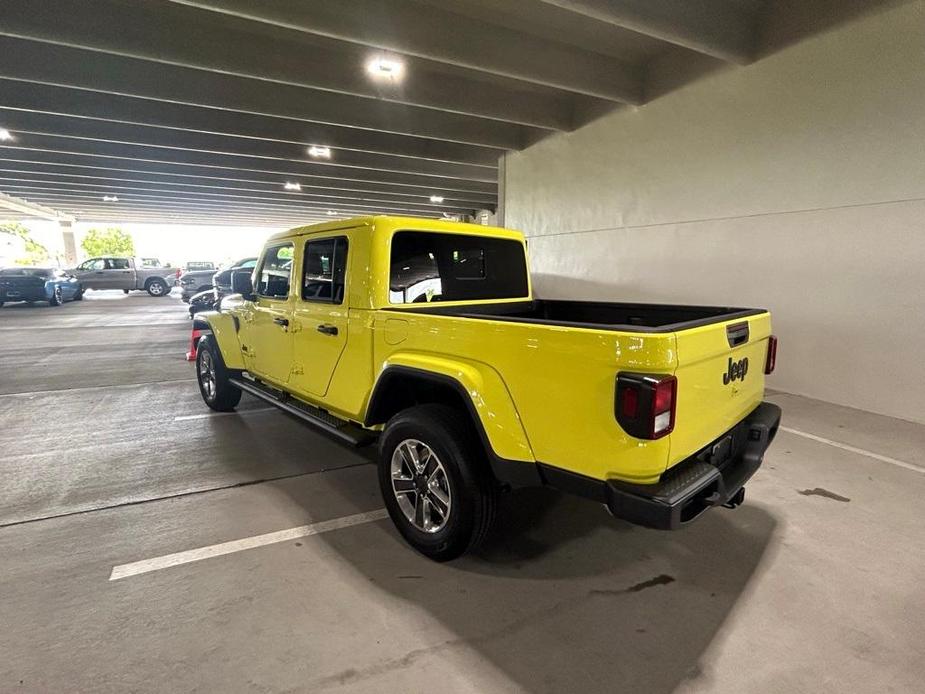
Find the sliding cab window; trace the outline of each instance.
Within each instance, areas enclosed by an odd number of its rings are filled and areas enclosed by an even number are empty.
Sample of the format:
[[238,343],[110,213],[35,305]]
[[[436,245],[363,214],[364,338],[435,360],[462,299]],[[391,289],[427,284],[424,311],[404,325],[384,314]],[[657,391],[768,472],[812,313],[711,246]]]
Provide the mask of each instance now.
[[289,294],[293,255],[293,246],[290,242],[270,247],[266,250],[259,272],[256,292],[259,296],[274,299],[286,299]]
[[526,261],[522,244],[514,240],[490,238],[481,236],[432,232],[402,231],[393,236],[391,248],[389,296],[392,304],[500,299],[526,297],[528,293]]
[[306,243],[303,268],[302,298],[307,301],[342,304],[344,299],[348,239],[344,237],[336,237],[309,241]]

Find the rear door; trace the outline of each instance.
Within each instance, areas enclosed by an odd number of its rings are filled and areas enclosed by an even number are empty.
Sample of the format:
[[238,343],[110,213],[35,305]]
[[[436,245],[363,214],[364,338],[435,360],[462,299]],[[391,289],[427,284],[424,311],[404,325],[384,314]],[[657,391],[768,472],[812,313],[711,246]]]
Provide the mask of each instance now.
[[349,236],[342,231],[335,235],[322,237],[313,236],[304,241],[299,292],[294,305],[294,356],[292,388],[297,393],[319,397],[326,395],[334,370],[347,343],[348,319],[346,282],[349,254]]
[[105,258],[104,281],[104,288],[117,289],[136,289],[135,272],[132,266],[132,261],[127,258],[113,258]]
[[676,333],[678,364],[677,372],[677,405],[674,431],[670,436],[669,466],[688,457],[735,426],[761,402],[764,392],[764,371],[770,333],[770,317],[767,312],[750,317],[682,330]]

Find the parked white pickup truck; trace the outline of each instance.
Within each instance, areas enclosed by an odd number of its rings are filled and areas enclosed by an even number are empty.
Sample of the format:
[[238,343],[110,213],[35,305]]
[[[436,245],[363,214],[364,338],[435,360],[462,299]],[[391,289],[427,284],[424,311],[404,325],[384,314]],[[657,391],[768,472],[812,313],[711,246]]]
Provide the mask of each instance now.
[[68,272],[76,276],[84,289],[121,289],[126,293],[132,290],[145,290],[152,296],[167,296],[175,282],[178,269],[169,267],[150,267],[140,259],[109,256],[90,258]]

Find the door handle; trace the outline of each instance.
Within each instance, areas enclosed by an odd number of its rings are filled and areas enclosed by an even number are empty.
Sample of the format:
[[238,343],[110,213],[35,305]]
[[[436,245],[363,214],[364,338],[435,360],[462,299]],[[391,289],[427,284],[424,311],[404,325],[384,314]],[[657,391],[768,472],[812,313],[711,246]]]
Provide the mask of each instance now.
[[273,319],[274,324],[278,325],[282,327],[288,327],[289,325],[289,319],[277,317]]
[[317,326],[317,331],[323,334],[331,336],[336,336],[338,333],[338,329],[336,326],[328,324],[321,324]]

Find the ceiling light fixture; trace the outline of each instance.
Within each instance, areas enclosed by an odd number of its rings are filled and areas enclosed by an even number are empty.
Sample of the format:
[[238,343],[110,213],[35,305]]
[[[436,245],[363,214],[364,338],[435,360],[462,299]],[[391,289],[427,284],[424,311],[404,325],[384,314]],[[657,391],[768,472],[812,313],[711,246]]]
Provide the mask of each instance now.
[[444,197],[439,195],[431,195],[429,199],[431,203],[439,204],[444,202]]
[[404,64],[400,59],[377,56],[370,59],[366,64],[366,69],[369,75],[375,79],[397,82],[402,79],[404,72]]
[[326,146],[312,145],[307,150],[309,155],[314,158],[329,159],[331,158],[331,152],[330,148]]
[[13,139],[12,133],[4,128],[0,128],[0,141],[9,141]]
[[284,186],[285,190],[294,191],[301,191],[301,187],[300,183],[296,182],[285,182]]
[[327,216],[336,216],[338,213],[336,211],[332,210],[327,210],[326,213]]
[[105,202],[118,202],[118,197],[114,195],[110,196],[108,195],[104,195],[102,199]]

